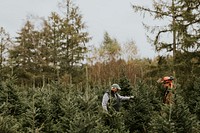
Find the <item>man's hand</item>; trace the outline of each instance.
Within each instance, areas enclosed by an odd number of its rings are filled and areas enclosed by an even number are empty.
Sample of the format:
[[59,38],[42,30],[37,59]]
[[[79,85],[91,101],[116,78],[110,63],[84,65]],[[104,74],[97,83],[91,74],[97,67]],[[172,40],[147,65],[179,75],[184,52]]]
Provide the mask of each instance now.
[[134,96],[130,96],[130,99],[134,99]]

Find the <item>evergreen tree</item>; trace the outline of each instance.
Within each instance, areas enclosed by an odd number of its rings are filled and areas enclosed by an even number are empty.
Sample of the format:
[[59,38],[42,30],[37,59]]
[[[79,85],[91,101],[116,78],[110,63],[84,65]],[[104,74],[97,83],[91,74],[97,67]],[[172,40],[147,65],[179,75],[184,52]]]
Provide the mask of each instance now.
[[200,84],[199,80],[200,82],[200,78],[196,77],[195,77],[191,80],[187,81],[186,80],[187,84],[184,84],[182,88],[183,90],[183,95],[186,102],[187,103],[190,110],[192,114],[196,114],[199,121],[200,119],[200,104],[199,106],[200,101],[199,92]]
[[4,133],[15,133],[20,132],[22,124],[18,121],[18,119],[21,115],[23,112],[23,104],[20,97],[18,87],[14,85],[15,81],[11,79],[12,80],[7,79],[6,81],[1,81],[0,84],[0,105],[1,103],[0,110],[0,132]]
[[191,133],[195,133],[199,131],[199,121],[196,116],[190,112],[188,107],[186,103],[185,105],[184,99],[179,95],[176,95],[174,104],[166,105],[162,105],[161,111],[159,112],[154,112],[150,124],[150,132],[155,133],[159,132],[160,133],[173,132],[182,133],[182,132],[186,133],[191,132]]
[[[31,79],[34,78],[34,74],[38,69],[36,65],[38,65],[39,64],[35,64],[35,57],[37,50],[37,46],[36,48],[37,43],[34,43],[35,38],[36,40],[34,33],[34,25],[29,21],[27,21],[23,28],[21,30],[19,34],[19,37],[17,37],[17,41],[18,45],[13,48],[15,49],[10,50],[10,58],[13,62],[14,60],[14,74],[16,74],[19,78],[20,76],[20,82],[23,83],[30,83]],[[32,85],[32,82],[31,83]]]
[[121,88],[124,88],[122,89],[120,94],[126,96],[130,96],[131,94],[132,89],[129,79],[123,74],[122,74],[120,79],[119,80],[119,84]]
[[112,61],[118,59],[118,58],[120,54],[121,48],[119,43],[115,38],[111,38],[109,34],[107,33],[109,32],[105,32],[104,35],[104,39],[101,46],[100,47],[98,51],[100,57],[103,62],[107,62]]
[[[146,25],[146,29],[150,31],[151,31],[152,35],[155,34],[155,38],[154,39],[150,39],[154,45],[156,49],[156,51],[160,51],[165,50],[166,52],[170,52],[173,51],[173,65],[172,69],[176,71],[177,75],[177,76],[181,76],[181,78],[187,77],[184,73],[184,77],[179,71],[179,70],[184,68],[184,71],[187,71],[187,66],[191,66],[189,62],[193,59],[197,60],[197,62],[199,62],[196,55],[198,55],[199,51],[199,35],[197,23],[199,22],[199,1],[194,1],[176,0],[166,1],[166,2],[162,0],[154,0],[153,3],[153,9],[147,8],[141,6],[137,6],[133,5],[133,9],[136,11],[147,12],[155,18],[153,19],[160,20],[170,20],[170,23],[166,26],[157,26],[153,27],[153,28]],[[169,40],[168,38],[167,42],[163,39],[168,33],[172,33],[172,41],[168,41]],[[184,59],[186,59],[181,57],[185,54],[188,58],[190,57],[190,61],[185,63]],[[195,54],[192,56],[187,56],[192,54],[190,53]]]
[[149,126],[150,125],[148,125],[152,118],[152,114],[154,110],[159,111],[160,101],[154,96],[156,96],[154,91],[149,88],[149,87],[142,83],[138,84],[137,88],[134,88],[135,92],[134,91],[135,97],[133,101],[132,101],[130,105],[129,110],[126,111],[125,116],[125,125],[127,129],[129,129],[130,132],[148,132]]
[[[153,35],[155,32],[155,36],[154,39],[150,39],[152,38],[148,36],[149,41],[155,46],[155,50],[158,51],[166,50],[165,51],[165,52],[169,52],[173,51],[173,55],[175,59],[175,55],[177,48],[177,43],[176,45],[177,39],[177,33],[176,26],[177,20],[179,16],[179,12],[182,12],[178,10],[178,0],[174,0],[166,1],[166,2],[163,0],[153,0],[153,9],[133,5],[133,9],[137,12],[139,11],[141,12],[148,13],[154,17],[154,19],[159,20],[168,20],[171,22],[166,26],[158,26],[152,27],[145,25],[146,29],[150,31]],[[166,34],[171,33],[172,33],[172,39],[173,40],[169,41],[169,38],[167,42],[162,39]]]
[[0,101],[1,105],[3,105],[1,110],[0,112],[6,115],[10,115],[15,116],[21,115],[22,111],[22,109],[21,111],[23,105],[18,93],[19,93],[18,90],[19,92],[18,88],[11,82],[15,82],[12,80],[6,80],[5,82],[1,82],[0,85]]
[[6,33],[5,29],[2,27],[0,27],[0,72],[1,74],[0,81],[3,80],[5,80],[6,75],[7,77],[6,72],[7,74],[6,67],[8,65],[6,65],[8,62],[8,57],[7,59],[8,53],[8,48],[10,47],[11,41],[10,37],[8,33]]
[[4,115],[0,114],[0,132],[3,133],[19,133],[20,131],[20,124],[17,120],[17,119],[10,115],[2,116]]
[[[200,37],[198,36],[200,35],[198,25],[200,20],[199,13],[200,15],[199,7],[200,7],[199,3],[200,1],[199,0],[195,1],[196,0],[187,1],[183,0],[179,0],[179,4],[180,4],[179,10],[181,11],[179,15],[180,16],[177,21],[177,30],[179,39],[178,43],[181,44],[180,50],[178,51],[181,51],[177,53],[177,73],[179,73],[180,77],[179,79],[181,84],[187,84],[185,81],[189,79],[191,79],[195,76],[199,77],[198,64],[200,63],[199,56],[200,55],[199,42]],[[184,74],[182,74],[182,71],[184,71]]]
[[[60,25],[62,28],[60,35],[59,41],[60,43],[58,52],[59,56],[60,64],[60,70],[62,74],[65,73],[71,74],[73,77],[77,77],[77,75],[73,75],[76,70],[76,66],[78,65],[82,65],[82,62],[85,58],[87,50],[86,44],[90,39],[88,32],[85,31],[86,27],[85,23],[82,22],[82,16],[79,12],[79,8],[73,4],[71,0],[65,0],[61,5],[64,15],[61,20],[62,20],[62,25]],[[80,76],[79,73],[78,76]]]
[[64,10],[68,10],[63,12],[65,14],[61,15],[53,12],[46,22],[44,19],[43,27],[41,27],[41,30],[36,30],[31,22],[27,21],[23,28],[21,30],[17,39],[18,44],[10,52],[10,58],[13,63],[14,60],[14,72],[20,77],[21,83],[31,84],[41,86],[49,80],[59,80],[63,76],[68,73],[72,77],[76,77],[80,76],[80,68],[85,57],[87,50],[86,44],[90,39],[89,35],[85,30],[86,26],[82,21],[82,16],[79,12],[79,8],[72,4],[71,0],[67,0],[61,5],[64,5]]

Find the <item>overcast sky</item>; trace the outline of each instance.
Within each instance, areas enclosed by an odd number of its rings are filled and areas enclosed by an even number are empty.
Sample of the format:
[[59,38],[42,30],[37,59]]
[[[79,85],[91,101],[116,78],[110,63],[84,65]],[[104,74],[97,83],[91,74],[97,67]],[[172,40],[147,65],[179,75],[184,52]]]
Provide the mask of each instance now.
[[[144,5],[142,6],[151,7],[151,0],[73,0],[73,3],[79,6],[80,12],[83,16],[83,20],[86,24],[88,28],[87,29],[90,35],[94,39],[89,43],[98,45],[98,44],[102,43],[103,39],[104,32],[107,31],[110,35],[110,36],[115,38],[122,44],[128,41],[133,40],[135,41],[138,48],[140,57],[147,57],[152,58],[157,55],[150,44],[146,40],[145,31],[143,25],[142,27],[142,22],[149,23],[153,21],[149,18],[144,18],[139,14],[134,12],[130,4]],[[63,0],[0,0],[0,27],[4,27],[4,28],[11,36],[15,36],[16,34],[21,28],[26,21],[28,16],[32,15],[47,18],[50,14],[50,13],[54,11],[59,12],[58,6],[58,2],[60,2]]]

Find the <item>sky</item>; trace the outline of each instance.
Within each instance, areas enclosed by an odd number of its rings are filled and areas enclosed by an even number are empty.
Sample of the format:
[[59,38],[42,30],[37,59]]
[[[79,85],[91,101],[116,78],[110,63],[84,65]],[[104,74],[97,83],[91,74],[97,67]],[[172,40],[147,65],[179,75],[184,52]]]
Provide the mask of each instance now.
[[[138,49],[138,53],[139,57],[144,58],[142,57],[149,58],[154,58],[157,54],[151,44],[148,43],[145,34],[147,33],[144,29],[142,22],[147,23],[153,23],[152,18],[148,17],[144,17],[139,14],[134,12],[131,6],[131,4],[141,5],[147,7],[151,7],[151,0],[73,0],[74,4],[79,7],[80,13],[83,17],[83,20],[87,26],[87,30],[92,38],[90,42],[91,45],[97,45],[101,44],[103,40],[103,36],[105,32],[108,32],[111,37],[116,39],[122,44],[132,40],[135,41],[136,45]],[[51,12],[59,12],[58,3],[63,1],[61,0],[0,0],[1,4],[0,5],[0,27],[3,27],[13,38],[22,27],[30,15],[47,18]]]

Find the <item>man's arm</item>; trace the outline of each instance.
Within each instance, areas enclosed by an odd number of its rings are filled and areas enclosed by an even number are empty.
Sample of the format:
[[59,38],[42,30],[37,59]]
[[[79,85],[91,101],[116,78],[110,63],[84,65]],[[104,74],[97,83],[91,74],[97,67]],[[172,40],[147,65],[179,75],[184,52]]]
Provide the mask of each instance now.
[[109,98],[109,94],[107,93],[106,92],[103,96],[102,102],[102,106],[105,111],[109,111],[107,109],[107,106]]
[[134,98],[134,96],[122,96],[118,94],[117,94],[121,101],[122,100],[128,100]]

